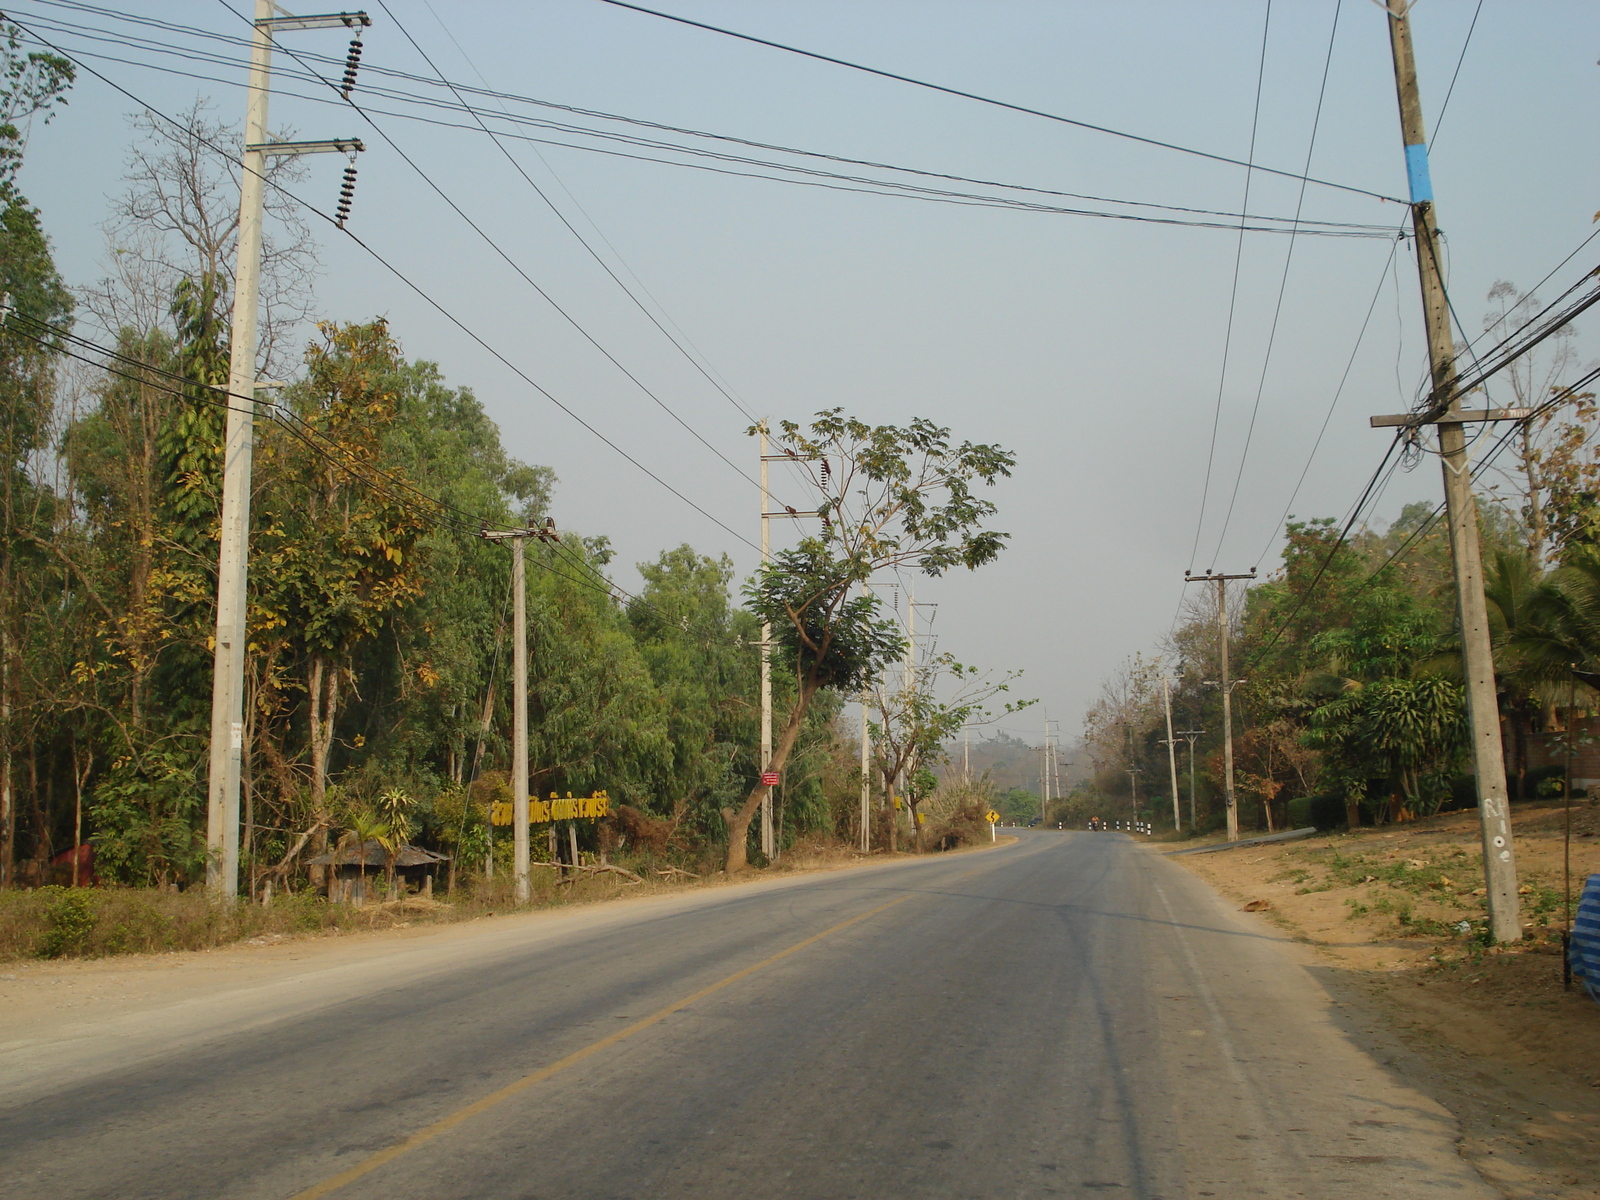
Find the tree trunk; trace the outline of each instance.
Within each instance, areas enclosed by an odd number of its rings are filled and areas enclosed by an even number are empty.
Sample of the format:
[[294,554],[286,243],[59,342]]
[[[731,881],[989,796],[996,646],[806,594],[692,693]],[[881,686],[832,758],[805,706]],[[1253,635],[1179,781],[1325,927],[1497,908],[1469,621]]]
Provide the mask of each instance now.
[[1347,826],[1351,832],[1358,832],[1361,826],[1360,800],[1347,793],[1345,799],[1345,803]]
[[[327,846],[326,823],[326,798],[327,774],[339,699],[338,670],[321,654],[312,657],[309,675],[309,734],[311,765],[310,798],[312,817],[320,826],[313,849],[314,856],[325,853]],[[309,869],[312,886],[322,885],[324,868],[313,866]]]
[[73,887],[79,886],[82,839],[82,813],[83,791],[93,765],[93,746],[81,746],[75,734],[72,741],[73,770],[75,789],[74,822],[74,843],[71,882]]
[[921,800],[913,800],[908,798],[907,803],[911,816],[916,852],[921,855],[925,850],[922,822],[919,810]]
[[15,805],[11,737],[11,646],[8,628],[0,627],[0,741],[4,742],[0,749],[0,888],[12,884],[14,853]]
[[884,792],[888,826],[888,850],[890,854],[898,853],[898,841],[897,794],[896,789],[897,775],[884,771]]
[[[739,809],[722,809],[728,836],[728,844],[724,870],[731,875],[743,871],[748,867],[747,841],[750,824],[764,797],[770,790],[768,786],[758,782]],[[815,681],[807,680],[802,682],[787,724],[771,758],[768,770],[780,773],[798,739],[809,704],[820,689]]]

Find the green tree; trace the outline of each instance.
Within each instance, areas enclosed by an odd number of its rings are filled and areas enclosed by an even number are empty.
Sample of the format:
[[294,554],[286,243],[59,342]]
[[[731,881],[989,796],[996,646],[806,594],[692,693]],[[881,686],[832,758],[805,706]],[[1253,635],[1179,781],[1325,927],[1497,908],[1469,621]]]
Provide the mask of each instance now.
[[55,354],[61,344],[57,329],[70,319],[73,303],[57,272],[39,214],[16,190],[15,179],[25,148],[27,119],[43,114],[42,125],[64,103],[75,74],[70,63],[54,54],[21,51],[20,31],[0,19],[0,288],[14,308],[0,328],[0,529],[0,886],[12,883],[17,817],[14,764],[28,727],[39,725],[41,692],[25,678],[23,652],[53,632],[39,623],[50,606],[45,596],[58,590],[48,557],[40,552],[58,518],[55,497],[29,474],[30,461],[47,446],[55,393]]
[[[973,490],[1009,475],[1015,456],[996,447],[968,442],[953,444],[948,430],[919,419],[906,426],[870,426],[835,409],[819,413],[806,430],[790,421],[782,422],[780,444],[801,463],[812,464],[822,501],[817,512],[823,529],[767,563],[745,591],[750,609],[771,625],[781,660],[792,664],[797,693],[774,749],[770,769],[781,771],[796,743],[811,702],[824,687],[851,693],[865,686],[879,668],[900,655],[902,643],[893,622],[880,616],[876,596],[852,596],[852,591],[878,571],[907,566],[935,576],[959,566],[975,570],[996,558],[1009,536],[982,526],[997,509]],[[728,833],[727,869],[730,874],[746,867],[749,824],[769,788],[758,781],[740,807],[723,810]]]
[[[998,679],[960,662],[945,652],[918,666],[908,684],[898,689],[884,689],[877,694],[878,720],[870,725],[874,753],[891,790],[891,829],[894,821],[892,797],[896,781],[903,781],[917,852],[925,850],[921,806],[934,789],[931,769],[947,761],[950,743],[968,726],[984,724],[993,719],[988,706],[1008,691],[1020,672],[1011,672]],[[1003,702],[1003,712],[1009,716],[1033,704],[1033,700]],[[942,681],[945,695],[941,700],[937,691]]]
[[726,556],[711,560],[685,545],[662,553],[655,562],[638,564],[645,587],[626,609],[633,636],[663,702],[669,753],[660,760],[651,786],[661,802],[661,815],[689,821],[702,836],[720,832],[720,811],[751,783],[757,766],[752,750],[757,734],[759,626],[752,615],[734,609],[731,602],[732,563]]

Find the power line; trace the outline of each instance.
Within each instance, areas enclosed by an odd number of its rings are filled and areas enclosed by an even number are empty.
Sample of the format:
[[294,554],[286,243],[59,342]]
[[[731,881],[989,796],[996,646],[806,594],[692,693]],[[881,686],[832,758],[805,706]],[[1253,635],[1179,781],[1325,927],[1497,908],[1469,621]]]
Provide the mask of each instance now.
[[[1295,223],[1291,230],[1260,373],[1236,476],[1225,515],[1212,558],[1214,563],[1220,554],[1233,515],[1249,456],[1274,347],[1296,243],[1299,219],[1304,203],[1307,183],[1301,181],[1295,211]],[[1309,172],[1317,137],[1343,0],[1335,0],[1335,8],[1305,160],[1305,171]]]
[[1483,7],[1483,0],[1478,0],[1443,102],[1434,123],[1432,142],[1436,145],[1439,137],[1439,130],[1446,112],[1477,23]]
[[[754,171],[742,171],[502,131],[497,136],[511,140],[739,178],[855,194],[946,204],[955,207],[991,208],[1003,211],[1071,216],[1185,228],[1237,231],[1235,221],[1210,221],[1159,217],[1018,201],[999,197],[922,188],[890,181],[872,180],[717,154],[685,147],[668,147],[679,152],[768,167],[807,177],[793,178]],[[127,58],[73,49],[74,62],[86,59],[136,67],[231,87],[246,87],[236,80],[179,70]],[[1388,236],[1382,227],[1348,223],[1320,221],[1301,225],[1298,236],[1365,239]],[[481,132],[480,127],[435,119],[369,105],[364,105],[364,112],[451,130]],[[1245,227],[1248,232],[1289,234],[1287,226],[1251,224],[1247,221],[1284,222],[1290,218],[1249,214]],[[344,101],[278,89],[278,94],[317,104],[342,106]],[[1169,208],[1178,211],[1202,211],[1113,199],[1106,202],[1135,206]],[[600,138],[613,136],[594,131],[584,131]],[[1239,214],[1221,214],[1237,220]]]
[[1396,449],[1404,439],[1404,432],[1396,434],[1353,508],[1338,537],[1294,609],[1277,627],[1269,641],[1258,650],[1254,652],[1256,656],[1263,655],[1275,645],[1283,633],[1304,608],[1340,548],[1342,548]]
[[[643,314],[699,373],[744,416],[753,423],[757,420],[666,328],[612,269],[554,203],[547,194],[529,175],[478,114],[462,101],[462,107],[473,114],[479,126],[532,189],[596,262]],[[380,7],[439,78],[460,101],[460,94],[409,31],[395,16],[384,0],[379,0]]]
[[[1339,549],[1343,546],[1377,478],[1376,472],[1349,520],[1294,610],[1276,629],[1271,639],[1255,653],[1263,654],[1277,643],[1283,632],[1309,601],[1311,595]],[[1372,584],[1383,571],[1425,534],[1445,509],[1442,501],[1400,547],[1362,581],[1361,588]],[[1600,378],[1599,366],[1562,389],[1559,394],[1537,406],[1526,420],[1530,420],[1566,401],[1579,389]],[[1494,460],[1512,440],[1521,421],[1507,429],[1474,466],[1473,475],[1477,474]],[[1403,438],[1403,432],[1391,444],[1384,463]]]
[[[342,450],[305,418],[276,406],[244,408],[228,401],[245,399],[220,385],[200,384],[177,373],[136,359],[67,330],[13,310],[9,316],[48,331],[48,338],[14,327],[11,331],[49,350],[124,379],[184,399],[193,399],[222,411],[237,410],[264,416],[310,451],[377,495],[394,503],[407,503],[402,491],[432,507],[441,523],[472,534],[481,534],[485,529],[512,530],[497,518],[476,514],[427,493],[402,478]],[[564,540],[554,545],[562,555],[593,578],[574,577],[546,561],[535,560],[548,571],[578,585],[624,599],[658,615],[676,627],[669,614],[600,574],[593,563],[572,551]],[[100,360],[61,345],[51,339],[61,339],[104,356]],[[734,638],[731,644],[744,645],[742,639]],[[112,366],[107,359],[125,366]]]
[[[1198,508],[1195,533],[1190,556],[1191,565],[1195,560],[1209,498],[1209,490],[1215,459],[1236,308],[1245,230],[1242,219],[1237,234],[1228,309],[1222,350],[1220,371],[1201,499]],[[1266,0],[1249,147],[1249,159],[1253,160],[1259,124],[1260,106],[1264,80],[1264,69],[1271,14],[1271,0]],[[1248,211],[1252,172],[1247,163],[1241,211]]]
[[1316,456],[1347,382],[1385,284],[1401,239],[1397,236],[1392,243],[1389,256],[1380,274],[1380,278],[1339,381],[1335,389],[1310,452],[1282,513],[1268,536],[1268,540],[1254,564],[1258,567],[1278,536],[1277,532],[1286,522]]
[[[1214,221],[1146,217],[941,189],[814,169],[608,131],[480,109],[459,99],[454,103],[364,83],[365,93],[426,107],[472,115],[474,126],[365,105],[365,111],[448,129],[482,131],[484,118],[576,136],[591,137],[641,148],[763,168],[786,175],[770,175],[501,131],[498,137],[725,175],[842,191],[1029,212],[1136,221],[1196,228],[1234,228],[1238,219],[1266,224],[1250,225],[1251,231],[1287,233],[1291,218],[1097,196],[982,179],[800,149],[649,121],[444,80],[442,86],[461,92],[557,110],[596,119],[824,161],[1038,195],[1228,219],[1227,225]],[[41,20],[41,24],[118,45],[133,44],[192,61],[233,66],[243,65],[243,58],[175,49],[164,43],[120,35],[99,37],[87,27]],[[1302,220],[1298,232],[1307,236],[1366,237],[1383,235],[1383,227],[1351,222]],[[234,87],[242,86],[237,80],[204,75],[119,56],[77,50],[87,57]],[[367,62],[362,75],[378,74],[438,87],[441,81]],[[61,0],[30,0],[35,3],[83,9],[131,21],[139,19]],[[247,42],[190,27],[159,23],[164,27],[247,46]],[[340,66],[340,60],[301,50],[293,54],[302,61]],[[326,84],[315,72],[283,70],[279,77]],[[341,100],[286,91],[280,93],[317,104],[342,105]]]
[[[341,231],[398,280],[481,348],[533,389],[638,470],[723,530],[753,549],[757,546],[669,483],[626,451],[537,382],[376,250],[345,225]],[[8,18],[12,23],[131,101],[180,130],[187,129],[182,124],[99,72],[22,25],[13,18]],[[271,179],[263,179],[266,184],[331,225],[339,227],[333,217]],[[243,164],[226,150],[204,139],[199,139],[211,150],[243,171]]]
[[[1228,157],[1106,127],[899,74],[769,40],[618,0],[599,0],[603,3],[801,56],[975,102],[1217,162],[1291,179],[1305,178],[1290,172],[1261,166]],[[1404,200],[1365,189],[1312,178],[1307,182],[1395,203],[1406,204]]]
[[[630,370],[526,272],[486,231],[481,228],[432,177],[394,141],[350,95],[343,94],[343,101],[361,116],[371,127],[432,190],[543,299],[626,377],[668,415],[729,467],[754,486],[760,486],[748,474],[691,426]],[[249,19],[236,11],[224,0],[218,0],[224,9],[248,23]],[[318,79],[333,92],[342,94],[339,85],[318,75]],[[279,47],[291,57],[298,59],[297,52],[286,46]]]
[[[1600,378],[1600,368],[1596,368],[1564,388],[1555,396],[1537,406],[1529,417],[1512,425],[1484,455],[1474,467],[1474,476],[1491,464],[1511,441],[1520,426],[1566,401],[1579,389]],[[1424,535],[1445,509],[1442,501],[1432,513],[1388,559],[1370,574],[1364,584],[1371,582],[1413,544]]]

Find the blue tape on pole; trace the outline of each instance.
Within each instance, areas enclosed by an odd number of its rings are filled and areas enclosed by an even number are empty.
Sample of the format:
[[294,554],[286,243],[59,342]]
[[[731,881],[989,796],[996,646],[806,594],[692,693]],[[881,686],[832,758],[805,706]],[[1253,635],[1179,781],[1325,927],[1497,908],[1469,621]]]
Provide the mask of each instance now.
[[1433,198],[1428,161],[1428,153],[1426,144],[1414,144],[1405,146],[1405,154],[1411,203],[1431,202]]

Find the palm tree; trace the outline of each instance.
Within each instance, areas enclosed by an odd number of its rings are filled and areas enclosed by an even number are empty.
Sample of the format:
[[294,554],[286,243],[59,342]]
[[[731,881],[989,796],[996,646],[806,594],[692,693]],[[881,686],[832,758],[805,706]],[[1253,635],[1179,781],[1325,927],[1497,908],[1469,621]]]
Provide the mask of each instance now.
[[408,814],[415,802],[405,791],[391,787],[380,795],[377,802],[377,808],[387,829],[378,838],[386,853],[386,880],[391,897],[395,890],[396,860],[399,850],[405,846],[412,831],[412,824]]
[[362,810],[349,817],[349,829],[339,842],[338,851],[342,853],[353,846],[357,853],[361,879],[361,894],[364,902],[366,892],[365,879],[366,845],[371,841],[376,840],[383,844],[383,839],[390,837],[390,826],[371,812]]
[[1570,675],[1592,688],[1600,688],[1600,547],[1585,546],[1569,548],[1565,561],[1549,573],[1525,606],[1526,617],[1506,638],[1507,648],[1534,677],[1546,683],[1566,680]]

